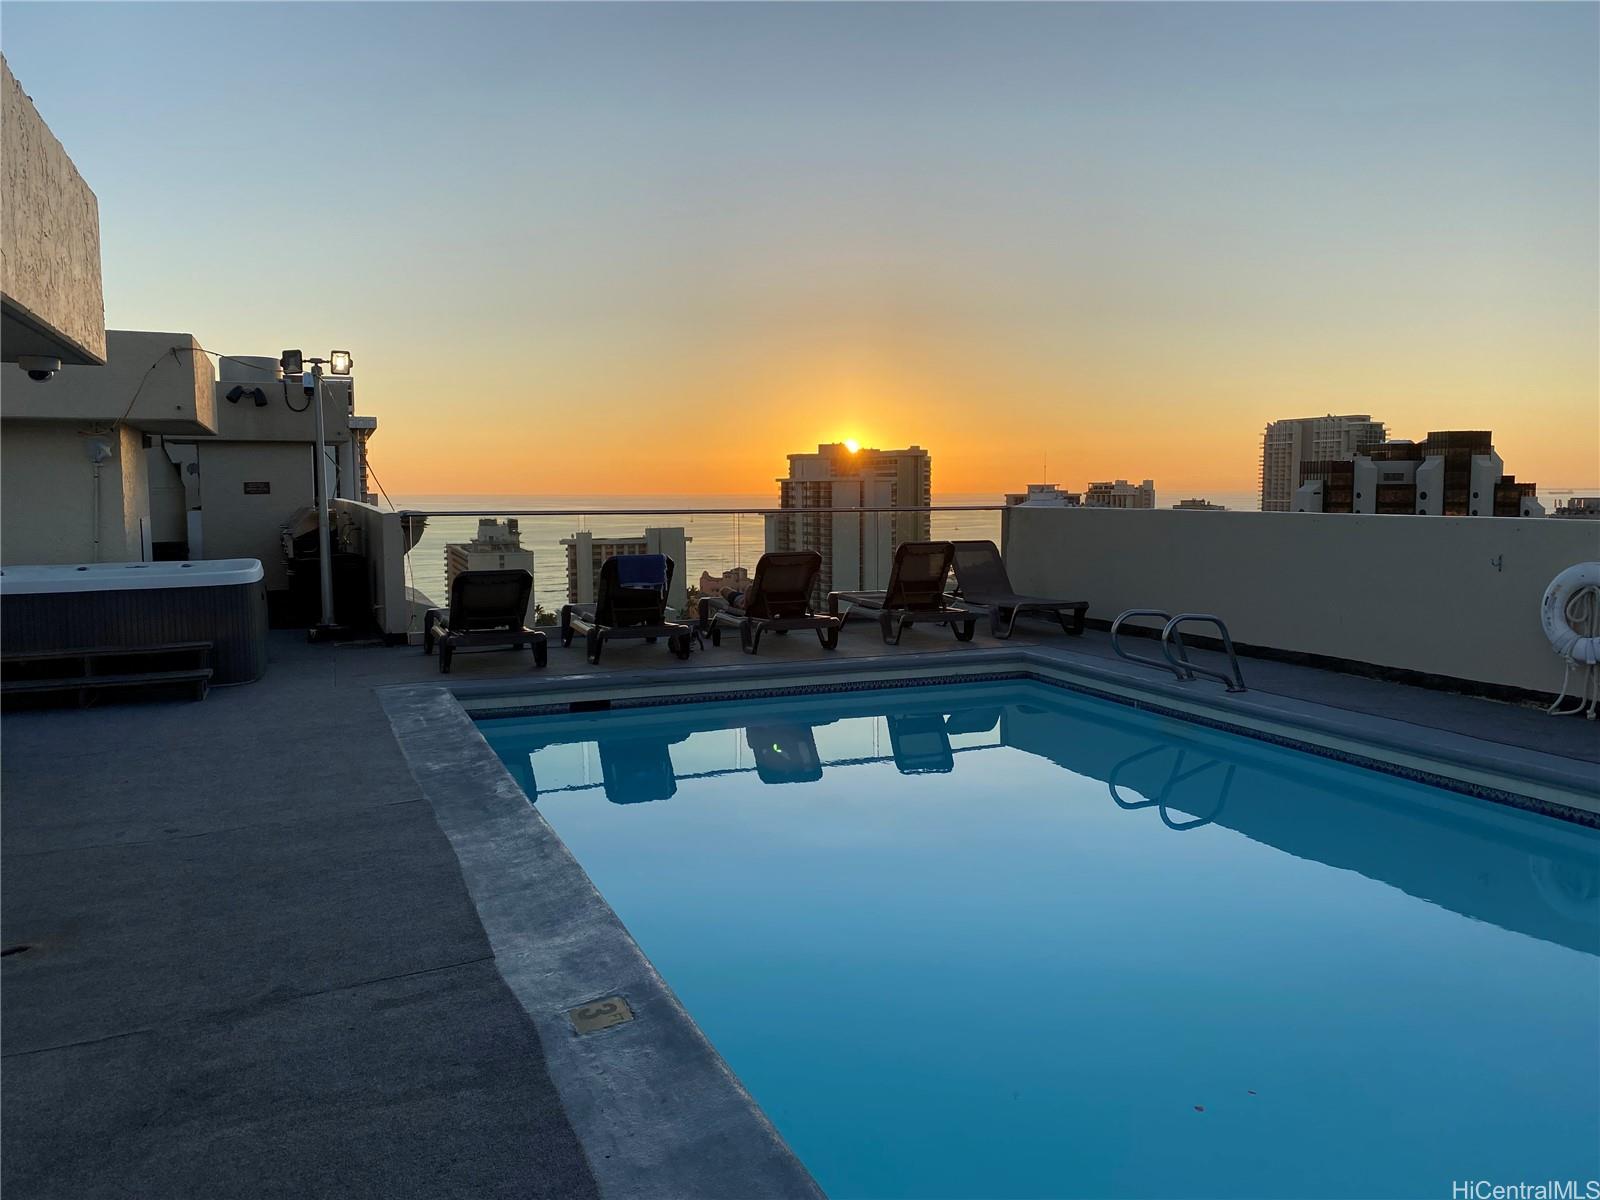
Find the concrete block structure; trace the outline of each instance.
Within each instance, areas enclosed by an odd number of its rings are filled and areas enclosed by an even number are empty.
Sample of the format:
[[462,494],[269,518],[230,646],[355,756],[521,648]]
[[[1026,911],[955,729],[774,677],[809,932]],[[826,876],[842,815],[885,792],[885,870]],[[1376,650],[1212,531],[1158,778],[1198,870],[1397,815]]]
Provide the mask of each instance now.
[[66,366],[50,382],[8,381],[0,417],[0,561],[7,565],[150,560],[162,535],[152,517],[148,442],[161,436],[197,436],[216,432],[214,373],[209,360],[189,334],[105,331],[107,358],[104,366]]
[[1545,515],[1534,483],[1520,482],[1503,472],[1503,461],[1493,447],[1490,431],[1435,431],[1420,443],[1400,439],[1362,445],[1351,457],[1302,464],[1293,507],[1298,512],[1534,517]]
[[0,359],[11,364],[26,356],[56,359],[63,364],[98,365],[107,361],[101,269],[98,201],[5,62],[0,57],[0,131],[4,131],[0,157],[0,211],[4,212],[5,233],[0,242]]

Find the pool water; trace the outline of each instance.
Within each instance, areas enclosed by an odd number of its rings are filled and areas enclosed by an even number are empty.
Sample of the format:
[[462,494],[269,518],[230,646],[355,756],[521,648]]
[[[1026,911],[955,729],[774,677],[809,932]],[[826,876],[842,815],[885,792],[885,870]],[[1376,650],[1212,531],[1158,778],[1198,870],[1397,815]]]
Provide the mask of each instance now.
[[486,721],[480,727],[691,1014],[832,1197],[1450,1196],[1452,1182],[1600,1178],[1600,832],[1025,680]]

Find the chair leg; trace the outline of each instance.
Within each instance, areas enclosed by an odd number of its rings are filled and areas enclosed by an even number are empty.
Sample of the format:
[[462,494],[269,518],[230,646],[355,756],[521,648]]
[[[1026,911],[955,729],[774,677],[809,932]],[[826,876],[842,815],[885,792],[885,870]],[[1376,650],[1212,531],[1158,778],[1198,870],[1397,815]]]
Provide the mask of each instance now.
[[542,638],[535,640],[532,644],[533,657],[536,668],[545,668],[548,663],[548,644],[546,639]]
[[954,623],[952,627],[956,640],[963,642],[969,642],[974,638],[977,622],[975,618],[961,621]]
[[837,648],[839,630],[837,624],[824,628],[818,628],[817,633],[820,644],[827,650],[833,650]]
[[454,648],[449,642],[441,641],[439,645],[439,660],[441,673],[450,673]]
[[[1064,632],[1071,636],[1081,636],[1084,626],[1084,610],[1076,609],[1057,609],[1057,618]],[[1070,621],[1068,615],[1069,610],[1071,614]]]
[[903,633],[905,623],[899,617],[886,611],[879,617],[880,630],[883,642],[890,645],[897,645]]
[[669,649],[679,660],[688,660],[691,654],[692,643],[689,635],[685,634],[672,637],[668,639]]
[[602,654],[603,641],[598,630],[591,629],[586,636],[586,655],[588,662],[592,665],[598,665]]
[[571,622],[572,610],[571,605],[563,605],[560,611],[560,633],[561,643],[564,648],[571,646],[573,639],[573,631]]

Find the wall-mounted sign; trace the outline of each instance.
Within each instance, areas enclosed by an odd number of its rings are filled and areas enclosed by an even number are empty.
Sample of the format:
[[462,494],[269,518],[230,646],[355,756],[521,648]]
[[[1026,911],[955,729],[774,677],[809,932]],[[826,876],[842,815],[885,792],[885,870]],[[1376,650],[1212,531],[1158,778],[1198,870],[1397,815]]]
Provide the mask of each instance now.
[[243,492],[247,495],[268,495],[271,491],[270,481],[243,481]]

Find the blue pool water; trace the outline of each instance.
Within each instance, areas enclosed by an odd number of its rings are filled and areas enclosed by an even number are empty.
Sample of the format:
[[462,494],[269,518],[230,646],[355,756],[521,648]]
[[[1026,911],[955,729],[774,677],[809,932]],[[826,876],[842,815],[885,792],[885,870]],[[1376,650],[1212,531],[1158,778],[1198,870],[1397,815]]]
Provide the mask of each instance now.
[[481,729],[694,1017],[826,1190],[835,1197],[1451,1196],[1451,1182],[1600,1178],[1600,833],[1027,681],[489,721]]

